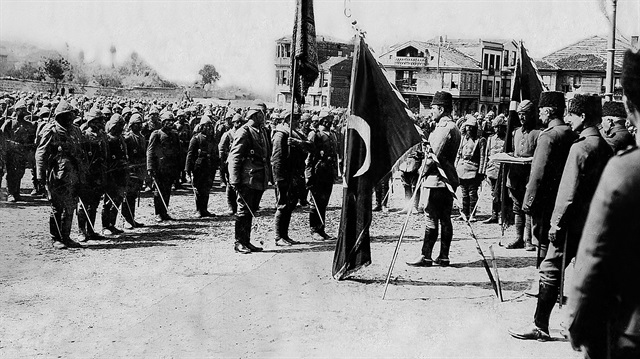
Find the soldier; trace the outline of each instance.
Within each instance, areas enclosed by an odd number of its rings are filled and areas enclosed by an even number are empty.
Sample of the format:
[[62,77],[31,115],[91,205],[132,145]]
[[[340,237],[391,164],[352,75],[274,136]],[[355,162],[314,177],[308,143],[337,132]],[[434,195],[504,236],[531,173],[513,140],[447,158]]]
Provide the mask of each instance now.
[[[160,120],[160,111],[158,107],[154,105],[151,108],[148,116],[145,122],[142,127],[141,133],[144,135],[146,140],[149,141],[151,135],[154,131],[158,130],[163,126]],[[140,111],[141,105],[136,104],[139,106],[135,108]]]
[[474,214],[478,198],[478,189],[482,182],[486,166],[486,139],[478,135],[478,124],[476,119],[472,116],[468,115],[465,124],[465,135],[461,141],[456,160],[456,170],[460,183],[462,195],[462,205],[461,212],[463,213],[462,220],[467,219],[470,221],[475,221]]
[[[308,138],[308,136],[311,131],[312,121],[311,122],[312,117],[308,112],[302,114],[299,121],[300,125],[300,131],[304,136],[304,138]],[[305,187],[301,189],[298,199],[300,206],[305,207],[309,206],[308,199],[308,190],[305,185]]]
[[301,189],[305,187],[305,158],[312,148],[311,144],[300,130],[299,126],[292,130],[290,129],[291,117],[291,112],[287,110],[282,113],[277,121],[279,122],[272,133],[273,151],[271,158],[271,163],[273,167],[273,177],[276,187],[277,201],[275,217],[275,241],[276,245],[288,246],[299,243],[289,237],[288,232],[292,212],[297,203]]
[[81,248],[82,246],[70,238],[74,210],[77,202],[77,192],[78,186],[83,179],[83,164],[86,163],[80,146],[81,136],[80,130],[72,125],[75,110],[63,99],[56,108],[54,121],[49,123],[43,128],[40,141],[35,155],[38,177],[46,180],[46,185],[48,196],[52,209],[49,222],[49,229],[53,247],[57,249],[74,248]]
[[[576,275],[570,287],[570,305],[572,322],[569,329],[571,343],[574,348],[582,348],[586,358],[602,358],[631,359],[640,357],[640,287],[636,284],[640,271],[640,222],[637,217],[637,210],[640,206],[640,149],[633,147],[611,159],[604,170],[591,204],[576,258]],[[623,61],[622,84],[630,121],[640,126],[640,55],[627,50]],[[640,138],[636,138],[636,144],[640,146]]]
[[325,232],[326,217],[325,219],[326,209],[329,201],[337,171],[337,143],[334,136],[330,133],[330,127],[332,119],[328,112],[324,111],[318,115],[317,128],[309,133],[307,139],[313,146],[313,151],[309,152],[306,161],[305,175],[306,185],[310,192],[312,199],[309,220],[312,238],[316,240],[329,240],[333,238]]
[[162,127],[151,134],[147,151],[147,165],[148,173],[152,180],[155,186],[154,197],[154,203],[156,218],[158,222],[173,220],[168,213],[168,208],[172,185],[181,172],[179,156],[181,150],[180,140],[178,134],[174,129],[174,117],[172,113],[167,111],[161,115]]
[[106,239],[95,232],[95,222],[97,211],[105,186],[105,161],[108,155],[107,137],[104,131],[103,113],[94,106],[87,115],[87,122],[82,129],[82,138],[81,145],[87,159],[87,166],[86,181],[82,182],[78,192],[79,196],[79,200],[77,212],[78,224],[81,234],[80,241],[95,240],[102,240]]
[[441,226],[441,242],[440,253],[434,263],[443,266],[450,265],[449,251],[453,235],[453,227],[451,219],[451,215],[453,204],[453,195],[447,186],[447,182],[453,191],[458,187],[459,181],[454,164],[457,152],[461,142],[461,132],[451,118],[452,104],[452,95],[444,91],[437,91],[431,103],[431,112],[434,120],[439,122],[429,136],[428,142],[430,146],[424,151],[433,151],[446,178],[442,178],[436,162],[429,158],[425,159],[420,170],[420,175],[425,177],[422,187],[428,189],[427,204],[425,209],[426,223],[422,249],[420,258],[413,262],[407,262],[409,266],[428,267],[433,266],[432,251],[438,237],[438,227]]
[[[186,168],[185,163],[190,142],[194,133],[193,129],[186,120],[185,114],[183,110],[178,110],[176,120],[174,126],[178,134],[180,141],[181,147],[181,151],[179,154],[179,158],[180,162],[179,165],[182,169]],[[186,182],[186,175],[187,173],[183,171],[180,176],[176,180],[174,184],[174,189],[182,189],[182,183]],[[215,178],[215,169],[214,167],[213,172]]]
[[207,217],[212,217],[216,215],[207,210],[209,198],[209,193],[213,185],[216,169],[219,165],[219,159],[217,146],[214,135],[214,125],[209,116],[203,115],[198,126],[198,132],[194,134],[189,143],[186,158],[185,170],[194,190],[195,194],[196,210],[200,218]]
[[263,128],[266,106],[262,101],[254,101],[246,115],[248,122],[237,130],[228,157],[229,184],[237,191],[237,212],[235,224],[235,241],[234,250],[239,253],[247,254],[253,252],[259,252],[264,249],[257,247],[250,243],[250,237],[253,217],[258,209],[263,193],[271,179],[271,167],[269,160],[271,153],[271,143]]
[[129,162],[129,172],[125,198],[122,207],[122,212],[126,222],[125,229],[131,229],[145,226],[135,220],[136,201],[143,186],[147,172],[146,165],[146,154],[147,144],[145,139],[141,132],[143,122],[140,114],[134,114],[130,117],[128,126],[129,130],[124,136]]
[[[516,238],[505,246],[507,249],[528,248],[532,248],[531,237],[531,217],[525,214],[522,207],[531,168],[531,164],[514,164],[509,166],[507,174],[507,187],[509,191],[509,195],[513,202],[513,211],[515,218]],[[540,131],[535,128],[536,121],[534,117],[534,104],[528,100],[524,100],[518,106],[517,110],[521,125],[513,134],[513,142],[511,150],[514,157],[533,157],[537,145],[537,141]]]
[[102,221],[103,229],[103,234],[120,234],[124,232],[116,227],[116,221],[118,213],[118,209],[122,203],[127,183],[128,169],[128,160],[127,147],[123,135],[124,124],[121,120],[121,116],[115,113],[107,123],[105,127],[107,135],[108,156],[105,162],[105,197],[103,201]]
[[[564,93],[556,91],[548,91],[541,94],[539,102],[539,119],[546,128],[539,135],[531,166],[530,176],[527,185],[522,210],[531,216],[533,237],[539,246],[538,262],[545,257],[548,246],[548,235],[551,216],[556,199],[558,188],[567,157],[574,140],[578,137],[576,133],[572,131],[570,126],[563,121],[563,117],[565,109],[565,100]],[[532,251],[536,248],[527,242],[525,250]]]
[[501,207],[500,183],[498,183],[500,167],[499,164],[489,159],[492,155],[504,152],[504,144],[506,136],[507,125],[505,116],[501,114],[492,120],[493,133],[495,133],[488,138],[486,149],[487,166],[485,174],[491,185],[492,193],[492,212],[491,217],[482,222],[485,224],[489,224],[498,223],[499,214]]
[[24,100],[20,100],[14,105],[15,113],[15,117],[5,122],[2,126],[0,130],[3,134],[7,145],[6,156],[7,186],[8,195],[7,198],[9,202],[16,202],[21,200],[20,189],[20,183],[25,172],[27,165],[33,162],[35,146],[34,147],[36,126],[25,118],[28,114],[26,105]]
[[540,266],[540,278],[539,291],[533,325],[520,330],[508,330],[512,336],[519,339],[530,339],[542,341],[550,340],[549,331],[549,319],[558,297],[562,272],[566,269],[561,266],[568,265],[575,256],[585,223],[590,203],[601,175],[607,162],[612,155],[612,150],[601,136],[596,126],[601,120],[601,99],[598,95],[577,94],[569,103],[566,119],[574,132],[579,132],[579,137],[571,147],[562,175],[551,219],[551,227],[548,234],[550,243],[548,251]]
[[634,145],[635,141],[632,135],[630,134],[625,125],[627,115],[624,106],[623,102],[616,102],[611,101],[603,103],[603,115],[600,132],[602,136],[612,148],[615,154],[619,151],[624,150],[628,147]]
[[228,155],[234,140],[234,136],[237,129],[241,127],[243,123],[243,119],[241,115],[235,113],[232,117],[232,127],[223,134],[218,147],[220,160],[223,164],[221,167],[220,177],[223,178],[226,184],[226,195],[228,207],[228,214],[231,215],[236,214],[237,210],[237,193],[228,183],[229,172],[228,171]]

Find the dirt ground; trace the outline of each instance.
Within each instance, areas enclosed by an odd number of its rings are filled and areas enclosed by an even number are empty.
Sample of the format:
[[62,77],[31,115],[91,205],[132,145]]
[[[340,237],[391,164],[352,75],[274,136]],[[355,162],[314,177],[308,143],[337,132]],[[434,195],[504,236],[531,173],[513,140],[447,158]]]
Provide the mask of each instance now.
[[[472,224],[487,256],[493,245],[506,301],[497,301],[469,232],[462,222],[455,221],[450,267],[412,268],[404,263],[419,256],[424,222],[420,215],[412,215],[385,300],[381,299],[385,278],[405,215],[397,213],[402,205],[401,185],[394,181],[390,213],[375,212],[372,228],[372,265],[356,273],[350,280],[338,282],[330,277],[335,242],[313,242],[308,235],[307,213],[298,208],[293,216],[291,237],[305,243],[291,247],[276,247],[273,240],[274,191],[268,189],[263,199],[256,229],[252,232],[253,243],[264,240],[265,252],[246,255],[233,253],[233,218],[222,215],[206,220],[195,219],[192,193],[189,188],[173,192],[169,212],[177,221],[157,224],[153,220],[152,199],[148,193],[140,202],[138,220],[148,225],[101,242],[88,242],[88,248],[61,251],[52,249],[47,232],[49,207],[46,200],[25,195],[25,202],[0,204],[0,307],[0,358],[56,357],[61,358],[103,358],[128,357],[177,358],[223,357],[228,358],[372,358],[581,358],[559,334],[563,312],[555,308],[550,329],[557,341],[544,343],[511,339],[506,329],[531,323],[536,301],[521,294],[536,276],[534,253],[521,250],[506,250],[498,245],[502,238],[498,225]],[[341,202],[341,185],[335,185],[327,217],[328,234],[337,235]],[[225,212],[224,190],[217,187],[213,190],[209,208],[215,213]],[[488,217],[489,190],[482,191],[478,214],[480,220]],[[23,193],[30,193],[26,172]],[[504,240],[513,235],[509,229]]]

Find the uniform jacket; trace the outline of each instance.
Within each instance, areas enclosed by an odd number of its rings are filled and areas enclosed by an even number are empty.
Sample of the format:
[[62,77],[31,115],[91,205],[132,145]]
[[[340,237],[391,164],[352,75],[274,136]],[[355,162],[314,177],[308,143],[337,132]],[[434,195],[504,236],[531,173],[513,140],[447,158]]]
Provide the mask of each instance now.
[[[536,129],[528,130],[522,126],[514,131],[513,137],[512,150],[514,157],[533,157],[537,145],[537,141],[541,131]],[[507,179],[507,187],[516,189],[520,188],[524,191],[526,187],[531,169],[531,165],[527,164],[520,164],[516,165],[510,165],[509,167]]]
[[36,124],[25,119],[19,120],[14,118],[5,122],[1,128],[3,134],[6,142],[6,147],[7,153],[15,155],[21,155],[29,158],[33,158],[35,147]]
[[529,180],[527,184],[525,198],[524,196],[523,210],[528,213],[539,212],[544,210],[551,212],[554,206],[559,184],[568,154],[570,149],[578,135],[571,130],[570,126],[559,119],[555,119],[549,122],[548,127],[541,132],[537,140],[537,145],[534,153]]
[[124,135],[124,140],[127,150],[129,161],[129,180],[136,184],[141,184],[147,174],[146,163],[146,155],[147,145],[146,140],[142,134],[136,134],[131,130]]
[[108,155],[105,162],[106,174],[106,183],[111,186],[122,187],[126,186],[128,174],[128,160],[127,147],[123,136],[112,136],[110,133],[107,137]]
[[261,128],[254,127],[251,120],[238,129],[236,131],[234,140],[227,158],[230,184],[235,186],[244,185],[257,190],[265,190],[271,178],[271,166],[269,162],[271,154],[271,142],[267,136],[266,132]]
[[305,166],[305,160],[307,155],[312,149],[312,144],[305,138],[303,134],[295,130],[291,132],[292,137],[305,142],[301,147],[292,145],[288,146],[289,128],[288,124],[279,124],[272,132],[272,137],[273,149],[271,158],[271,162],[273,169],[273,176],[275,183],[285,181],[290,182],[293,176],[304,178]]
[[218,150],[214,135],[208,135],[204,133],[197,133],[190,140],[187,152],[185,167],[185,172],[204,172],[206,171],[213,175],[219,164]]
[[234,140],[234,136],[236,129],[232,127],[232,128],[226,131],[222,136],[219,143],[218,147],[220,160],[224,163],[227,163],[227,158],[232,145]]
[[456,160],[456,169],[459,179],[474,179],[476,176],[484,174],[486,169],[486,139],[481,137],[474,139],[470,137],[464,137],[461,141]]
[[106,135],[102,130],[94,131],[90,126],[86,126],[83,131],[82,136],[81,145],[87,160],[87,165],[86,184],[88,188],[101,190],[105,183],[106,160],[108,153],[107,139]]
[[499,174],[500,165],[497,163],[489,159],[490,156],[500,153],[504,152],[504,146],[505,140],[500,138],[496,133],[488,138],[487,143],[486,149],[486,153],[485,157],[487,162],[485,173],[489,179],[497,179]]
[[[459,184],[459,179],[455,167],[455,161],[461,140],[461,132],[450,117],[444,117],[439,120],[434,129],[429,136],[429,143],[440,164],[446,175],[449,182],[455,189]],[[425,174],[426,177],[422,186],[429,188],[433,188],[446,187],[445,182],[443,182],[435,165],[428,161],[424,164],[428,167]]]
[[305,162],[305,179],[308,183],[327,182],[333,183],[337,175],[337,143],[334,135],[321,125],[317,130],[311,131],[308,135],[307,140],[312,143],[313,149],[309,153]]
[[160,129],[153,132],[150,137],[147,152],[147,169],[173,178],[178,176],[182,170],[179,158],[181,150],[181,144],[177,132],[171,129]]
[[[590,206],[589,212],[576,257],[576,274],[569,293],[572,323],[569,330],[572,343],[576,346],[585,345],[593,351],[600,340],[607,337],[617,350],[621,344],[620,339],[634,339],[636,344],[640,342],[640,286],[637,281],[640,270],[640,223],[637,214],[640,207],[640,148],[626,151],[611,159],[605,168]],[[607,327],[612,328],[607,334]],[[604,355],[592,357],[609,357]]]
[[579,240],[585,223],[590,203],[601,175],[607,162],[613,153],[611,149],[601,136],[596,127],[588,127],[581,132],[579,137],[571,147],[560,182],[551,221],[552,228],[563,228],[567,230],[571,240]]
[[605,140],[611,147],[614,153],[616,153],[619,151],[627,149],[627,147],[635,145],[635,141],[633,137],[624,125],[620,123],[615,123],[608,131],[604,131],[602,128],[600,132],[602,136]]
[[38,178],[45,179],[51,191],[59,190],[64,188],[74,194],[78,186],[84,179],[87,164],[85,155],[81,146],[82,134],[78,127],[72,125],[68,128],[63,127],[57,121],[52,121],[43,128],[41,134],[41,139],[35,152],[36,168]]

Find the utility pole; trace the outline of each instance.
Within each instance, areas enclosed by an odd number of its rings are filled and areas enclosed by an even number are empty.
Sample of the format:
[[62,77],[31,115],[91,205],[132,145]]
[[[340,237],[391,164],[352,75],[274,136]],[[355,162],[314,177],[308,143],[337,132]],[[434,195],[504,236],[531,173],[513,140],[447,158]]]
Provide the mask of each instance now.
[[606,87],[605,94],[606,100],[611,101],[613,100],[614,84],[614,76],[613,72],[614,68],[615,48],[616,34],[616,18],[617,0],[612,0],[613,10],[612,8],[611,25],[611,29],[610,36],[608,41],[607,56],[606,81]]

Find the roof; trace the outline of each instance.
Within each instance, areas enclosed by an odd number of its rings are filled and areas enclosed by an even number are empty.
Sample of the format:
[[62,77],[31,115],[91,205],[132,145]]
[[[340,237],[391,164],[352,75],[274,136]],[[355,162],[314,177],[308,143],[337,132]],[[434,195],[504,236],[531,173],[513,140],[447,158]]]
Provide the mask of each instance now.
[[550,62],[543,59],[534,59],[534,61],[538,70],[557,70],[560,68],[559,67]]
[[[555,64],[560,69],[564,70],[587,71],[600,71],[605,72],[606,70],[607,60],[599,56],[591,54],[576,54],[574,55],[570,55],[559,59]],[[622,69],[621,66],[614,64],[614,71],[619,73]]]
[[[606,62],[608,40],[603,36],[595,35],[564,47],[542,58],[543,59],[564,69],[563,67],[558,65],[561,62],[568,66],[577,67],[570,69],[581,70],[587,70],[594,66],[592,62],[597,61],[591,57],[588,57],[588,60],[578,61],[576,55],[591,55],[600,58]],[[617,67],[621,67],[625,49],[632,47],[629,43],[619,38],[615,42],[616,48],[614,62]],[[581,63],[588,65],[583,67]]]
[[[460,51],[455,48],[444,46],[440,46],[440,67],[456,67],[474,69],[481,69],[480,62]],[[398,45],[395,45],[386,52],[380,55],[379,58],[382,59],[388,54],[410,46],[423,50],[427,50],[434,59],[434,60],[429,61],[431,67],[438,62],[437,58],[438,52],[438,43],[411,40]]]
[[[327,42],[343,44],[352,44],[351,40],[348,41],[336,38],[329,35],[316,34],[316,41],[319,42]],[[292,35],[287,35],[276,40],[276,42],[291,42],[292,40]]]
[[324,69],[328,70],[332,68],[334,66],[346,60],[351,60],[345,57],[341,57],[337,56],[335,57],[330,57],[324,62],[319,65],[320,69]]

